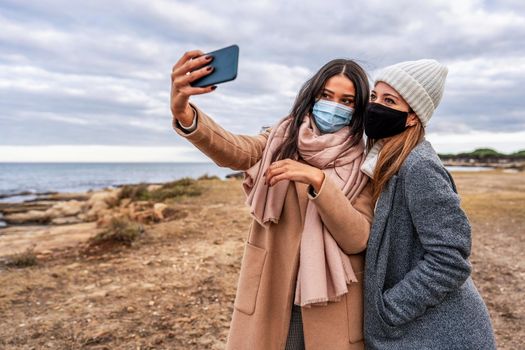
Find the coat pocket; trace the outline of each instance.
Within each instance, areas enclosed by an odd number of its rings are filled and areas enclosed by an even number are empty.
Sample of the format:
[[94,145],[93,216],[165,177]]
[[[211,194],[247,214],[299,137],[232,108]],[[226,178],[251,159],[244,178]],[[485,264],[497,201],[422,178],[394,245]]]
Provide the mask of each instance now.
[[387,337],[394,339],[399,338],[403,335],[402,326],[398,326],[394,325],[387,321],[384,307],[385,309],[383,298],[383,293],[379,288],[376,292],[375,308],[376,312],[381,328]]
[[237,310],[251,316],[254,313],[259,286],[264,265],[267,253],[265,249],[257,247],[247,242],[241,266],[239,279],[236,298],[235,299],[234,306]]
[[359,282],[350,283],[348,287],[348,292],[346,295],[346,303],[347,307],[349,340],[350,343],[357,343],[363,340],[363,319],[364,315],[363,286],[363,271],[355,274]]

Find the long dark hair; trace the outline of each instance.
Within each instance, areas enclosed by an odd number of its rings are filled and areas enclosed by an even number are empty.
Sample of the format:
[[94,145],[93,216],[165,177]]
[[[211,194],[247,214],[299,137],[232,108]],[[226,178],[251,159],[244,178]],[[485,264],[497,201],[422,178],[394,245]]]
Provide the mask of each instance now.
[[323,90],[328,79],[336,75],[344,75],[351,80],[355,88],[354,112],[350,123],[349,142],[348,148],[352,147],[361,142],[364,129],[364,114],[366,106],[369,100],[370,87],[367,75],[363,68],[353,60],[345,59],[334,59],[326,64],[312,77],[302,86],[296,98],[290,113],[289,118],[293,119],[288,128],[289,136],[275,152],[272,161],[289,158],[294,158],[297,156],[299,129],[305,116],[312,111],[313,106],[317,98]]

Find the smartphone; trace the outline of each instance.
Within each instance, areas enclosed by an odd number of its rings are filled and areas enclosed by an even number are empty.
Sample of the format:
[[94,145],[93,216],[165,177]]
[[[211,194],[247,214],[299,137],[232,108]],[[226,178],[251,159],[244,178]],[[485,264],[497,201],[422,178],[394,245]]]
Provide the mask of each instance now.
[[205,54],[213,56],[213,60],[206,66],[211,65],[214,69],[211,74],[205,76],[192,82],[190,85],[194,87],[204,87],[234,80],[236,78],[237,74],[239,51],[238,45],[233,45]]

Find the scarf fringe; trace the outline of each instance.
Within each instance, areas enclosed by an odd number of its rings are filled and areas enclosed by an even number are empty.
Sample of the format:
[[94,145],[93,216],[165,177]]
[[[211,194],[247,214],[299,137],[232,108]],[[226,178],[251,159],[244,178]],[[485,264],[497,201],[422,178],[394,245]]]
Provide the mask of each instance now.
[[[348,293],[348,289],[344,292],[331,297],[312,298],[312,299],[305,301],[299,304],[293,303],[296,305],[307,308],[311,308],[313,306],[325,306],[330,302],[338,302],[342,300],[340,299]],[[353,283],[357,283],[357,279],[356,282],[351,282]]]

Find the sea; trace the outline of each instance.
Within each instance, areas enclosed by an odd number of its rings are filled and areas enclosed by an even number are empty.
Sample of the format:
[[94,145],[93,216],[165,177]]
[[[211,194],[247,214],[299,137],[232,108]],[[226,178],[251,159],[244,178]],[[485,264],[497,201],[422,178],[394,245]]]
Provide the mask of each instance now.
[[[53,192],[81,192],[114,187],[125,184],[152,183],[159,183],[176,180],[186,177],[197,178],[203,175],[216,176],[223,179],[228,175],[236,172],[227,168],[222,168],[213,163],[191,163],[174,162],[170,163],[0,163],[0,202],[20,202],[33,199],[40,193]],[[482,167],[449,167],[450,171],[479,171],[491,169]],[[28,191],[29,194],[17,195]]]
[[[110,188],[125,184],[152,183],[159,183],[177,180],[186,177],[197,178],[203,175],[216,176],[223,179],[228,175],[236,172],[230,169],[220,167],[213,163],[191,163],[173,162],[171,163],[0,163],[0,202],[19,202],[34,199],[38,193],[55,192],[81,192],[106,188]],[[17,195],[28,191],[30,194]]]

